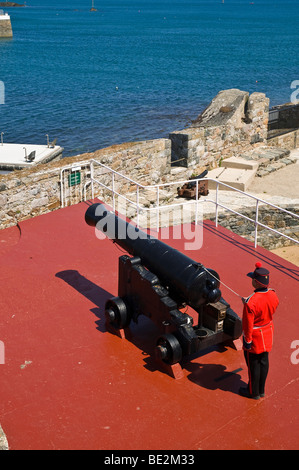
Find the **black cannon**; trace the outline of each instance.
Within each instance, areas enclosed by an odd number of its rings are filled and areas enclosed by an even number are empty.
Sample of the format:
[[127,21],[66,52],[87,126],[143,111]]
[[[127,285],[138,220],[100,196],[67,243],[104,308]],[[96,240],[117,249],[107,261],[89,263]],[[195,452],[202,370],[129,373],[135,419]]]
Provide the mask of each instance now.
[[[126,329],[132,321],[137,322],[139,315],[145,315],[161,328],[161,335],[158,339],[155,350],[156,357],[168,365],[178,364],[183,357],[197,352],[210,346],[239,338],[242,331],[241,320],[221,296],[219,275],[216,271],[209,269],[159,240],[142,231],[109,211],[101,204],[92,204],[85,213],[86,224],[96,227],[132,256],[124,255],[119,258],[119,273],[118,296],[107,301],[105,307],[106,323],[117,330]],[[198,322],[195,326],[193,317],[179,310],[188,305],[198,314]]]

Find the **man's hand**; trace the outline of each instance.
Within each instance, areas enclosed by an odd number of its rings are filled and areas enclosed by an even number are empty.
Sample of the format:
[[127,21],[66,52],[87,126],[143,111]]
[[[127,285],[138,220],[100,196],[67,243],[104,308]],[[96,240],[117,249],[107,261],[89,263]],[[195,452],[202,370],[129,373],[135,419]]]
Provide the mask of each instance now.
[[248,343],[245,341],[245,337],[243,335],[243,346],[245,350],[250,350],[252,346],[252,342]]

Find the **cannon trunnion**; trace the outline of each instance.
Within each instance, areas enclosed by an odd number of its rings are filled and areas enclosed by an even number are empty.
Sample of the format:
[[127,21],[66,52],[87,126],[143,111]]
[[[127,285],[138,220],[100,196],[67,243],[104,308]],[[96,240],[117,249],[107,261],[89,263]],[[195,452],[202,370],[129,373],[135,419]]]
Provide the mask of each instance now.
[[[143,315],[151,319],[160,329],[161,335],[157,340],[155,348],[155,358],[167,368],[168,372],[175,376],[174,368],[184,357],[195,353],[214,345],[239,338],[242,331],[241,320],[221,296],[219,275],[213,270],[207,268],[157,239],[152,237],[110,212],[101,204],[94,204],[86,211],[85,220],[89,225],[95,226],[131,255],[124,255],[119,258],[119,271],[118,296],[107,300],[105,307],[106,325],[119,332],[126,331],[132,321],[137,323],[139,316]],[[180,310],[188,305],[193,309],[198,319],[195,325],[194,316],[184,313]]]

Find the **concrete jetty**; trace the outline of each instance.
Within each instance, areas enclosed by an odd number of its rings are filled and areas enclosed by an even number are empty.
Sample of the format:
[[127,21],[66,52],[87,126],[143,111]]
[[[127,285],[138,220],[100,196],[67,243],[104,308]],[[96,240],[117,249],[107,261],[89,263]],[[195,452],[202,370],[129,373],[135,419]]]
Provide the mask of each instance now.
[[8,172],[14,170],[19,170],[30,167],[39,163],[47,163],[54,160],[60,160],[62,157],[63,148],[56,145],[46,145],[24,144],[2,143],[0,145],[0,172]]

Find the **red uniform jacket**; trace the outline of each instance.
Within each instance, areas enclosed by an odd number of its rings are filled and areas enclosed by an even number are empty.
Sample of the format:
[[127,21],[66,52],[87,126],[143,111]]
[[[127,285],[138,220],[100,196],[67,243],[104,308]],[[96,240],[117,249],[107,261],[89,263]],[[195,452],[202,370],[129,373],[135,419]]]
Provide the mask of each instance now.
[[263,352],[271,352],[273,341],[273,326],[272,317],[279,303],[278,297],[273,289],[264,288],[262,289],[256,289],[254,293],[245,301],[243,311],[243,320],[242,318],[243,333],[246,343],[252,343],[250,351],[252,353],[259,354]]

